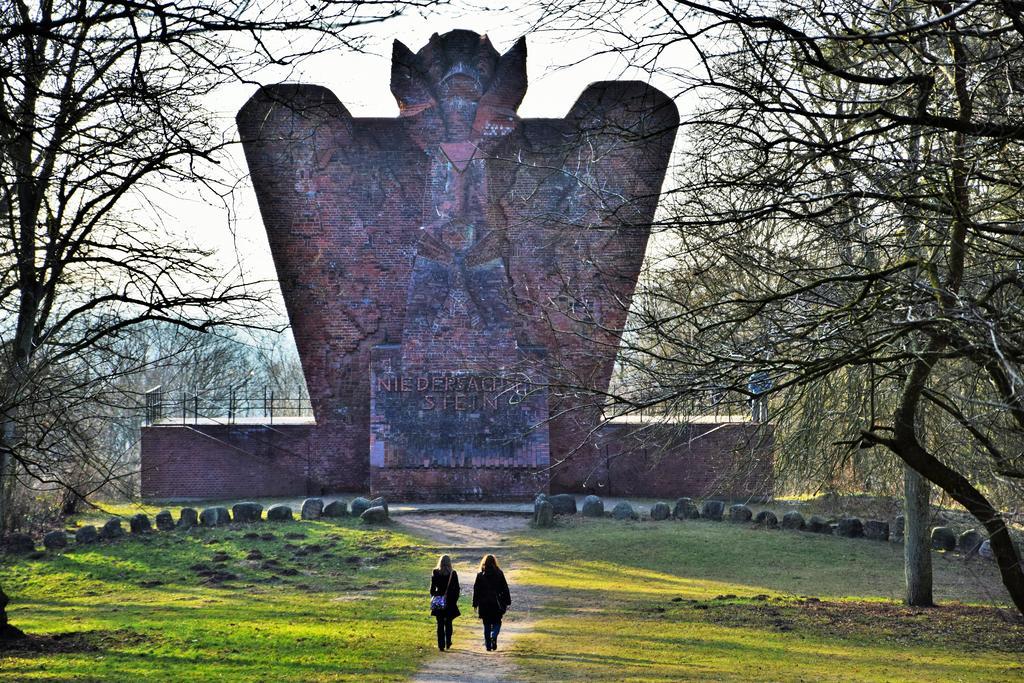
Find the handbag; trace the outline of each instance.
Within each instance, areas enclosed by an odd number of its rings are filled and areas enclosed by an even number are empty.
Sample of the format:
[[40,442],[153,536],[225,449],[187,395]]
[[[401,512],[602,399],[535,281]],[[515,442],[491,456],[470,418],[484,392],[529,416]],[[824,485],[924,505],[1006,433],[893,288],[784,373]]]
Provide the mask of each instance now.
[[434,596],[431,598],[430,605],[431,612],[446,610],[446,596],[449,589],[455,572],[452,570],[449,575],[449,580],[445,590],[441,595]]

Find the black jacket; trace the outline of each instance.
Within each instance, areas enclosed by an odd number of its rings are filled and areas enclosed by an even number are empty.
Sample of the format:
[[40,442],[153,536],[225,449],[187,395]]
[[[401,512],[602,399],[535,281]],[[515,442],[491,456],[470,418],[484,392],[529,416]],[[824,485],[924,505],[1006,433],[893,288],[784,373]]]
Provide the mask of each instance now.
[[443,575],[438,569],[434,569],[432,573],[430,591],[430,596],[438,596],[444,594],[446,599],[446,607],[444,611],[431,610],[431,614],[435,616],[445,616],[453,619],[461,614],[457,604],[460,594],[460,586],[457,572],[453,570],[450,577],[450,585],[449,582],[449,576]]
[[473,607],[478,609],[479,618],[487,622],[498,622],[511,603],[511,599],[507,582],[503,573],[500,569],[484,572],[479,572],[476,577],[473,594]]

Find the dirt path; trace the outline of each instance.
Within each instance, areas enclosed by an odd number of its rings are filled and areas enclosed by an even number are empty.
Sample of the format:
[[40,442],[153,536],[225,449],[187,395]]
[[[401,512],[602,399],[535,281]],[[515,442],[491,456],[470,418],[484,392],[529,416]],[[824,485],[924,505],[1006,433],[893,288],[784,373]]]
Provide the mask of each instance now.
[[[412,680],[416,683],[483,683],[521,681],[509,650],[513,642],[531,628],[531,614],[538,602],[536,596],[516,580],[522,568],[509,535],[525,527],[528,521],[526,517],[470,515],[427,515],[397,516],[396,521],[412,533],[436,542],[431,548],[439,554],[446,553],[451,556],[463,586],[459,605],[463,615],[454,622],[453,646],[450,650],[436,653]],[[495,553],[509,581],[513,604],[504,618],[496,652],[487,652],[483,646],[482,626],[472,609],[472,584],[480,558],[487,553]],[[423,637],[430,642],[435,642],[432,624]]]

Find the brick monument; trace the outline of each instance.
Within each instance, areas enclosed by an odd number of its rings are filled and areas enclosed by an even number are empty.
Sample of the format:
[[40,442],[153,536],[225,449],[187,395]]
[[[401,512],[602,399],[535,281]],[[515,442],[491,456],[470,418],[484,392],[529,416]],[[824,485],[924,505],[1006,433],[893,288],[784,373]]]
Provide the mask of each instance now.
[[[390,86],[399,106],[398,118],[353,118],[333,93],[319,86],[286,84],[261,88],[238,113],[237,121],[314,410],[315,425],[296,428],[287,448],[300,456],[275,458],[267,446],[268,495],[292,487],[302,468],[308,492],[365,489],[402,499],[524,499],[549,488],[579,488],[551,467],[592,439],[599,418],[583,397],[607,389],[679,119],[672,100],[639,81],[591,84],[562,119],[522,119],[516,114],[527,88],[525,39],[499,55],[486,36],[459,30],[433,37],[417,54],[395,41]],[[177,437],[219,452],[234,438],[229,432],[176,437],[150,429],[143,434],[145,496],[147,447],[153,467],[148,495],[157,497],[173,489],[174,457],[192,458],[197,448],[172,445]],[[279,428],[263,441],[288,442]]]

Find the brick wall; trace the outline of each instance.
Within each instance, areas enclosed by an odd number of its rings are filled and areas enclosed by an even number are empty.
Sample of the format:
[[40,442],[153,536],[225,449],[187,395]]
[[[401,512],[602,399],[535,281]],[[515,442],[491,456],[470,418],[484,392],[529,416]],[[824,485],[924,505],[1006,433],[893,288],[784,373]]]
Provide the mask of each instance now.
[[607,496],[635,496],[673,499],[680,496],[719,496],[738,499],[771,497],[774,487],[773,462],[774,433],[770,425],[731,422],[663,425],[610,423],[602,426],[594,437],[553,473],[551,489],[560,492],[592,492]]
[[174,425],[143,427],[141,433],[141,445],[143,457],[141,473],[142,495],[144,499],[192,499],[242,498],[258,496],[301,495],[321,492],[313,462],[312,428],[308,426],[289,425],[277,426],[189,426]]
[[[625,424],[603,425],[592,440],[551,469],[550,489],[555,492],[593,492],[602,495],[674,498],[680,496],[722,496],[736,499],[770,497],[774,488],[771,426],[746,423],[719,423],[656,427]],[[333,491],[367,491],[368,482],[357,482],[339,488],[318,477],[317,429],[306,426],[243,427],[170,425],[143,428],[142,494],[147,499],[243,497],[318,494]],[[397,500],[525,500],[548,488],[548,471],[540,468],[510,467],[498,462],[472,467],[372,468],[373,491]]]
[[457,502],[483,500],[494,501],[531,501],[537,494],[548,490],[548,476],[546,471],[533,468],[490,466],[468,468],[372,468],[374,494],[385,496],[392,500],[435,502]]

